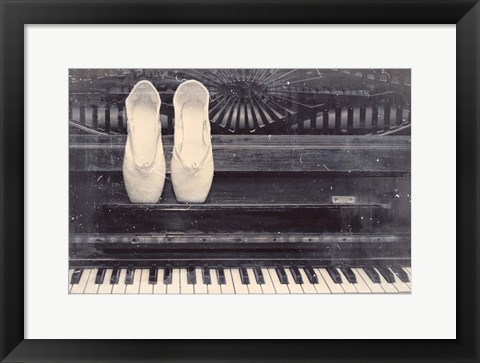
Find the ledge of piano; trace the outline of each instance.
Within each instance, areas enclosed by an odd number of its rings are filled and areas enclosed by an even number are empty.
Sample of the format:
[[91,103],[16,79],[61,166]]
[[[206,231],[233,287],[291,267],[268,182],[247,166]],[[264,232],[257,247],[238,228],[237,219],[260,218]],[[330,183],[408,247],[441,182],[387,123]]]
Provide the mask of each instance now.
[[297,265],[327,266],[334,265],[361,266],[371,263],[387,262],[408,265],[410,260],[410,235],[405,233],[372,235],[366,234],[258,234],[254,233],[222,234],[184,234],[153,235],[98,234],[70,235],[70,266],[95,266],[99,264],[107,266],[118,264],[122,266],[132,265],[138,267],[148,267],[153,264],[160,266],[187,266],[191,264],[198,266],[260,266]]
[[299,259],[258,259],[244,260],[240,261],[235,259],[179,259],[175,258],[167,259],[144,259],[140,260],[124,259],[104,259],[100,258],[92,259],[75,259],[71,258],[69,261],[69,268],[112,268],[116,267],[121,268],[149,268],[153,266],[160,268],[170,267],[175,268],[187,268],[192,266],[196,268],[200,268],[204,267],[213,268],[223,267],[228,268],[239,268],[244,267],[248,268],[263,267],[268,268],[297,266],[298,267],[312,267],[316,268],[337,267],[364,268],[369,266],[374,267],[380,265],[398,265],[406,267],[411,267],[411,258],[403,257],[405,258],[387,258],[365,259],[309,259],[305,258]]
[[149,233],[153,231],[166,232],[221,232],[225,234],[239,232],[257,231],[267,233],[280,231],[284,233],[297,231],[310,232],[352,232],[373,231],[378,225],[387,226],[392,223],[389,211],[391,206],[386,203],[366,203],[351,205],[339,205],[324,203],[291,203],[287,204],[277,203],[253,204],[245,203],[211,203],[209,204],[111,204],[103,204],[98,212],[99,218],[99,231],[111,233],[124,232]]

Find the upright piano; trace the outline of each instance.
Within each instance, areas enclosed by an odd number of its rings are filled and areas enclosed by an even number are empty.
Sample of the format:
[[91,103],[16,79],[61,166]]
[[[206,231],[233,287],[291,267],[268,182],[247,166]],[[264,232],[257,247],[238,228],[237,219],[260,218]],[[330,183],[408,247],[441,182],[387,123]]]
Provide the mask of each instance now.
[[[104,70],[70,70],[69,215],[70,220],[68,292],[72,294],[259,294],[410,293],[412,289],[410,212],[411,184],[409,72],[404,70],[220,70]],[[211,190],[205,204],[180,204],[175,201],[169,173],[169,165],[173,148],[173,109],[171,100],[180,80],[194,78],[205,84],[211,93],[210,115],[215,172]],[[167,161],[167,178],[161,200],[156,204],[130,204],[123,182],[122,167],[126,136],[125,99],[133,85],[139,79],[148,79],[155,84],[162,98],[161,118],[164,150]]]

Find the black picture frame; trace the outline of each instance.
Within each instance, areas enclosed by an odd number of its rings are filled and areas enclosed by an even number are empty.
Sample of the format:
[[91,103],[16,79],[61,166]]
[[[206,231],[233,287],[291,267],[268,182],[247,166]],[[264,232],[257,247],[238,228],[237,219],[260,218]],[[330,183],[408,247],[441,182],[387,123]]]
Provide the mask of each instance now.
[[[324,0],[230,1],[199,0],[195,1],[136,1],[102,0],[98,1],[78,0],[22,1],[0,0],[1,26],[1,91],[0,228],[1,287],[0,296],[0,359],[6,362],[69,361],[120,361],[170,361],[293,362],[316,361],[343,362],[358,361],[407,362],[480,362],[479,337],[479,213],[479,148],[480,6],[477,0],[389,1]],[[24,25],[29,24],[71,24],[235,23],[256,24],[337,24],[456,24],[457,56],[457,131],[457,253],[456,257],[457,295],[457,340],[316,341],[311,340],[263,341],[85,340],[24,340],[24,124]],[[438,171],[439,175],[453,172],[448,168]]]

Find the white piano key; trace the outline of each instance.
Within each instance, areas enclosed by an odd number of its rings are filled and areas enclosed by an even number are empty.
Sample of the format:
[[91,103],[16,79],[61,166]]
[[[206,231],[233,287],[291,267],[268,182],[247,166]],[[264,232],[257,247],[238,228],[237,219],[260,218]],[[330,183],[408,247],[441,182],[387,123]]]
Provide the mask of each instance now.
[[311,284],[303,268],[299,268],[299,270],[303,280],[303,284],[301,285],[304,293],[307,294],[315,294],[317,293],[317,289],[316,291],[314,284]]
[[227,268],[224,269],[226,284],[220,285],[221,287],[222,294],[235,294],[235,288],[233,282],[231,273],[230,269],[225,269]]
[[156,294],[166,294],[167,292],[167,286],[164,282],[164,269],[160,269],[162,268],[158,269],[157,282],[156,284],[153,284],[153,293]]
[[248,285],[248,289],[250,294],[262,294],[262,289],[261,285],[257,283],[253,269],[248,268],[247,271],[247,276],[248,274],[250,284]]
[[140,286],[139,293],[142,294],[152,294],[153,292],[153,284],[149,284],[149,276],[150,270],[148,269],[140,269],[142,270],[137,270],[141,272]]
[[69,294],[73,285],[72,283],[71,285],[71,280],[74,270],[75,269],[69,269],[68,280],[68,290]]
[[370,293],[372,292],[366,283],[356,270],[357,269],[352,268],[352,270],[356,277],[356,282],[354,285],[358,292],[359,293]]
[[345,275],[341,269],[337,268],[335,269],[339,272],[342,279],[342,283],[341,285],[345,293],[358,293],[358,292],[354,284],[350,283],[347,279]]
[[96,276],[97,272],[98,269],[91,269],[87,283],[85,287],[84,294],[97,294],[98,292],[99,285],[95,283]]
[[232,268],[231,271],[232,275],[232,279],[234,286],[236,295],[237,294],[249,294],[248,285],[244,284],[242,284],[241,279],[240,273],[238,268]]
[[355,269],[351,269],[356,273],[357,277],[361,277],[367,286],[368,286],[372,293],[385,293],[385,292],[379,283],[375,283],[370,279],[365,271],[361,268],[357,268]]
[[180,293],[183,294],[193,294],[194,292],[194,285],[192,284],[188,284],[188,273],[187,269],[183,268],[181,269],[180,270]]
[[404,268],[411,276],[412,272],[411,267],[406,267]]
[[276,293],[279,294],[289,294],[290,292],[287,284],[281,284],[277,274],[276,270],[272,268],[269,268],[268,271],[269,272],[272,283],[274,285]]
[[398,293],[398,291],[394,285],[395,284],[389,283],[388,283],[380,272],[375,268],[375,271],[379,274],[380,278],[380,284],[387,294],[388,293]]
[[102,284],[99,285],[98,294],[111,294],[113,285],[109,283],[111,282],[110,281],[113,269],[107,269],[105,272],[105,276]]
[[285,269],[286,273],[287,276],[289,281],[288,288],[291,294],[303,294],[302,284],[297,284],[294,280],[293,276],[290,270],[291,269]]
[[84,269],[82,275],[78,284],[73,284],[71,291],[71,294],[83,294],[84,291],[89,278],[89,277],[91,270],[89,269]]
[[317,270],[317,274],[320,274],[326,283],[331,293],[344,293],[344,291],[341,285],[342,284],[337,284],[333,281],[328,272],[325,268],[318,268]]
[[266,283],[261,285],[262,290],[263,294],[276,294],[276,291],[269,273],[267,269],[266,268],[262,268],[261,270],[264,277],[265,282]]
[[196,268],[195,271],[196,279],[196,283],[194,286],[194,290],[195,294],[207,294],[208,292],[208,288],[206,284],[204,284],[202,274],[202,269],[200,268]]
[[113,284],[112,293],[113,294],[125,294],[126,288],[125,280],[126,276],[126,269],[121,269],[120,272],[118,282],[117,284]]
[[179,294],[181,293],[181,289],[180,270],[177,268],[173,269],[172,270],[172,283],[167,285],[167,294]]
[[141,281],[141,269],[134,269],[133,274],[133,283],[131,284],[127,284],[126,287],[125,293],[128,294],[139,294],[140,285]]
[[411,291],[408,285],[400,280],[398,276],[390,269],[389,270],[393,273],[395,280],[395,281],[393,284],[398,291],[398,292],[403,293],[408,293]]
[[332,293],[330,289],[324,279],[318,268],[315,268],[314,270],[317,276],[318,284],[314,284],[315,290],[316,288],[317,293],[322,294],[330,294]]
[[410,293],[411,291],[411,287],[410,289],[409,283],[405,283],[402,281],[396,276],[395,277],[395,281],[393,284],[400,294],[401,293]]
[[218,282],[217,273],[215,269],[210,269],[211,283],[212,284],[206,285],[208,290],[208,294],[222,294],[221,285],[218,284]]

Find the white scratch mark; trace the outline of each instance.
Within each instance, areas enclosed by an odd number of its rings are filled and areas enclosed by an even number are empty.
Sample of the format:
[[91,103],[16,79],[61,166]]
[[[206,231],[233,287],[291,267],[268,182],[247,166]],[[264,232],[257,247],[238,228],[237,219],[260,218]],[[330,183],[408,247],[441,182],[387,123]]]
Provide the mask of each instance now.
[[325,164],[322,164],[329,172],[330,170]]
[[178,75],[175,75],[176,80],[179,82],[187,81],[185,80],[187,79],[183,79],[179,80],[178,78]]

